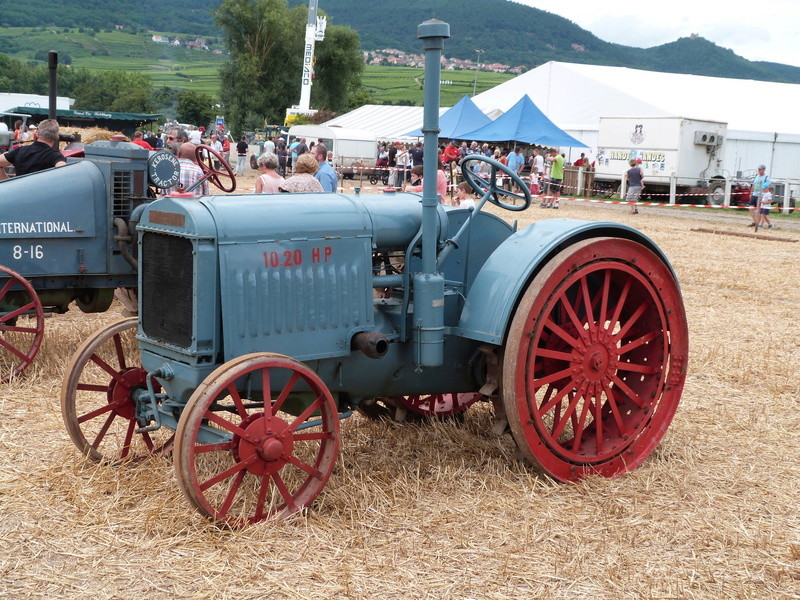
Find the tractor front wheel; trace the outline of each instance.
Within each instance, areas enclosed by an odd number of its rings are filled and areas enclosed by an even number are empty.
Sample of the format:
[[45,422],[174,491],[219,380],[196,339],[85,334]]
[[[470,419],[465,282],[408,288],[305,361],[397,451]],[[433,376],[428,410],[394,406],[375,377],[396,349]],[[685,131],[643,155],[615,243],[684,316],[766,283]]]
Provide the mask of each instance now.
[[244,355],[224,364],[211,373],[195,391],[185,407],[176,432],[177,440],[174,463],[179,484],[190,503],[204,516],[232,527],[237,527],[264,520],[280,520],[309,506],[323,489],[333,470],[339,447],[339,419],[336,405],[328,389],[315,372],[302,363],[287,356],[267,353]]
[[637,242],[613,238],[597,238],[572,245],[553,258],[531,281],[514,315],[503,357],[502,399],[514,439],[527,460],[558,480],[573,481],[591,473],[610,477],[626,472],[641,464],[663,437],[676,411],[686,375],[688,344],[688,329],[681,295],[672,271],[659,256]]
[[[30,365],[39,351],[44,336],[44,313],[40,299],[30,283],[23,277],[11,269],[0,266],[0,383],[5,383],[18,375]],[[8,276],[7,282],[2,281]]]
[[[165,427],[152,432],[135,433],[140,426],[136,418],[136,403],[132,392],[147,388],[147,375],[141,365],[136,338],[137,319],[133,317],[116,321],[98,331],[78,348],[70,360],[62,387],[61,400],[62,416],[71,439],[81,452],[92,460],[115,462],[126,460],[135,460],[171,451],[174,434]],[[161,388],[154,381],[154,391],[159,392]]]

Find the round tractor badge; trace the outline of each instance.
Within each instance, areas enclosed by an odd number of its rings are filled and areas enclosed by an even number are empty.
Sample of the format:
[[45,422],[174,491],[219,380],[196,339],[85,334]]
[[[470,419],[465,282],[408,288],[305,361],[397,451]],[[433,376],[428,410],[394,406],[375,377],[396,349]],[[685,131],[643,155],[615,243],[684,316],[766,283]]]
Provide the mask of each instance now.
[[180,163],[176,156],[167,151],[159,151],[152,154],[148,160],[148,174],[150,183],[156,187],[164,189],[173,187],[179,183],[180,169]]

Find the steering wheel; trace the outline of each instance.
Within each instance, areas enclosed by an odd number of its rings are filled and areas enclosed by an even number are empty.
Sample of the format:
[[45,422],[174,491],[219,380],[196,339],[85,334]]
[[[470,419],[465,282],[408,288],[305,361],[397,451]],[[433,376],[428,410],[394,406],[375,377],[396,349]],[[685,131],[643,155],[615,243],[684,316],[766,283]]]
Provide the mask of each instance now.
[[[518,175],[506,166],[495,160],[482,155],[468,155],[461,161],[461,171],[463,176],[476,192],[484,196],[489,194],[489,201],[502,208],[513,211],[522,211],[527,209],[532,201],[532,197],[526,184]],[[513,183],[517,184],[523,192],[521,195],[508,189],[497,186],[497,174],[498,170],[510,177]],[[489,180],[475,173],[468,163],[483,162],[490,164],[492,168]],[[524,200],[522,205],[509,204],[500,200],[498,196],[506,196]]]
[[[236,187],[236,181],[234,171],[219,153],[212,148],[206,145],[198,145],[195,151],[195,157],[197,162],[204,174],[205,178],[222,191],[228,193],[234,191]],[[220,176],[230,178],[230,187],[225,187],[220,180]],[[216,159],[224,169],[223,171],[217,170],[214,165],[214,159]]]

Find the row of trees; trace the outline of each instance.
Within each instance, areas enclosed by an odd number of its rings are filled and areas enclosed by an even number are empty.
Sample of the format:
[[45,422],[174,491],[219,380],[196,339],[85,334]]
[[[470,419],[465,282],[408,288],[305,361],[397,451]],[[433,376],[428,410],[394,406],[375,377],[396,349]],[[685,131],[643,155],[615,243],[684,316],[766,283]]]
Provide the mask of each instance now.
[[[222,109],[234,134],[260,127],[266,122],[282,124],[286,108],[299,101],[307,9],[306,5],[289,8],[286,0],[224,0],[215,14],[216,22],[230,52],[230,60],[220,68]],[[159,112],[183,122],[202,124],[212,121],[217,110],[214,99],[206,94],[170,88],[153,88],[147,75],[139,72],[111,71],[90,71],[59,64],[58,93],[75,99],[74,109],[82,109],[145,113]],[[323,42],[315,44],[315,76],[312,92],[312,105],[329,115],[357,107],[369,100],[369,94],[361,88],[361,76],[364,68],[358,35],[352,28],[329,25]],[[0,90],[39,94],[48,94],[48,70],[46,65],[22,62],[0,54]]]
[[[207,94],[167,87],[154,88],[146,74],[120,71],[89,71],[85,69],[75,69],[60,63],[58,71],[58,94],[76,99],[73,108],[77,109],[143,113],[162,113],[176,118],[182,122],[207,123],[213,120],[216,111],[214,99]],[[22,62],[0,53],[0,90],[43,95],[47,95],[49,90],[48,66]]]
[[[286,0],[224,0],[216,13],[216,23],[222,32],[230,53],[230,60],[221,69],[221,98],[224,111],[234,132],[261,127],[265,120],[271,123],[283,123],[286,108],[299,101],[307,9],[306,5],[289,8]],[[312,89],[312,107],[339,112],[361,105],[368,96],[361,88],[361,76],[364,68],[358,35],[352,28],[328,25],[324,40],[315,45],[315,77]]]

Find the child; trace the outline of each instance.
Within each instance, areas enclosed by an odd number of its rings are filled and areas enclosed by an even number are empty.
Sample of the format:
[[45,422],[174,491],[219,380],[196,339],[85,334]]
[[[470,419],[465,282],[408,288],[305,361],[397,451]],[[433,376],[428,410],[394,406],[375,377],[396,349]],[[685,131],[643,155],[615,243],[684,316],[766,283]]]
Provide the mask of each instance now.
[[768,230],[773,227],[768,217],[769,211],[771,207],[772,199],[772,186],[768,184],[764,184],[760,198],[760,204],[759,208],[760,218],[759,222],[755,225],[755,231],[757,231],[759,227],[763,228],[766,223]]
[[458,202],[458,208],[470,208],[474,209],[475,207],[474,199],[472,198],[473,194],[472,186],[466,182],[460,182],[457,187],[455,200]]

